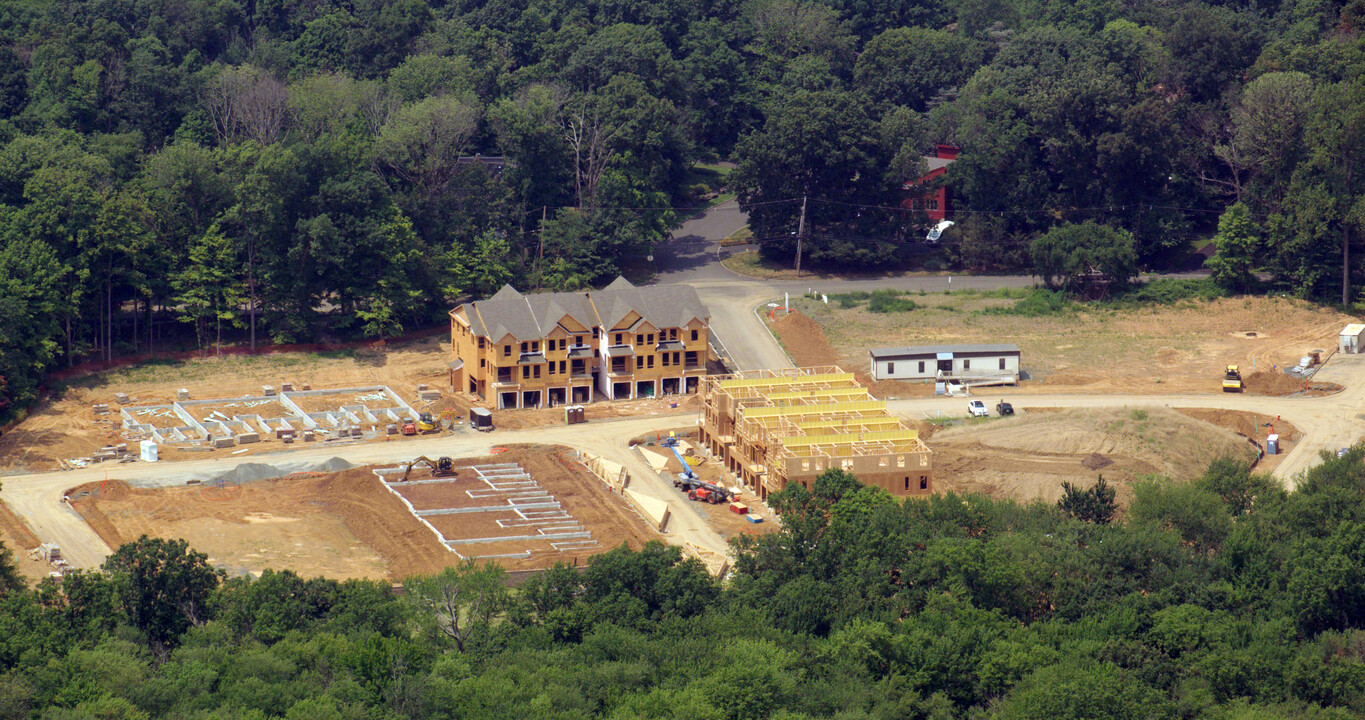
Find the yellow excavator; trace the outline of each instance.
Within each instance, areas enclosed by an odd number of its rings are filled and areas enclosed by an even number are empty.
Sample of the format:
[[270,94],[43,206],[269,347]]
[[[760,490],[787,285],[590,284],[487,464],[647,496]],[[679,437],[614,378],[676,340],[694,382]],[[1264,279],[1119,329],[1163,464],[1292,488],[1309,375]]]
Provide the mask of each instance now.
[[1239,370],[1239,365],[1231,364],[1226,366],[1225,374],[1222,380],[1222,388],[1224,392],[1234,392],[1239,393],[1243,391],[1243,382]]
[[420,456],[408,464],[402,478],[403,483],[407,481],[414,467],[420,464],[424,464],[431,468],[432,472],[432,477],[448,477],[455,476],[456,472],[453,468],[453,462],[451,457],[441,457],[435,461],[425,456]]

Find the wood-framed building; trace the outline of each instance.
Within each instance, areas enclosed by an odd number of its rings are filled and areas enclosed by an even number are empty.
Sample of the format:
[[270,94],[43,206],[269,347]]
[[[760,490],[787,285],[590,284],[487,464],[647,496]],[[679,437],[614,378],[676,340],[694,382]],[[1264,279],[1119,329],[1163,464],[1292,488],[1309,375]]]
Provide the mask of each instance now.
[[709,314],[692,287],[677,285],[636,287],[621,277],[600,291],[524,295],[507,285],[489,299],[462,304],[450,311],[452,356],[449,366],[452,388],[467,390],[500,409],[525,408],[694,393],[706,371],[709,343]]
[[880,487],[895,495],[924,495],[933,491],[931,453],[914,429],[887,411],[885,401],[873,398],[852,374],[832,366],[748,372],[702,379],[703,410],[699,422],[701,443],[749,488],[764,498],[795,482],[809,488],[823,471],[837,467],[853,473],[865,484]]

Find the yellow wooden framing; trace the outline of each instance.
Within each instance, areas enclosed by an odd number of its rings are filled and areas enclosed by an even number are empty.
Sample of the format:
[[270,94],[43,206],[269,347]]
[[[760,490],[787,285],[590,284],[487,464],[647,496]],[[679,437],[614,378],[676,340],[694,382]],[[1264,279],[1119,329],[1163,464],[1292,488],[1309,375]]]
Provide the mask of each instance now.
[[798,422],[793,423],[798,428],[805,431],[835,428],[842,428],[870,430],[876,428],[886,429],[900,427],[902,421],[893,417],[847,417],[836,419],[825,419],[816,421]]
[[810,415],[848,413],[886,412],[886,401],[870,399],[858,401],[778,407],[761,407],[745,408],[743,414],[746,419],[755,419],[769,417],[795,417],[803,415]]
[[860,386],[852,387],[824,388],[767,394],[767,399],[774,403],[780,403],[791,400],[800,400],[810,398],[828,398],[843,397],[848,398],[859,397],[871,397],[866,388]]
[[832,373],[828,374],[806,375],[797,375],[785,377],[751,378],[739,378],[721,381],[717,384],[721,390],[744,388],[771,387],[782,387],[803,384],[830,383],[856,381],[854,373]]
[[822,457],[845,459],[859,457],[871,457],[895,455],[912,455],[930,452],[926,444],[917,439],[895,441],[861,442],[842,444],[828,444],[799,447],[782,447],[777,450],[776,457],[783,458],[813,459]]
[[784,447],[792,449],[817,445],[846,445],[860,443],[885,442],[891,443],[918,439],[918,431],[911,429],[901,429],[899,430],[873,431],[869,432],[812,435],[788,437],[782,440]]

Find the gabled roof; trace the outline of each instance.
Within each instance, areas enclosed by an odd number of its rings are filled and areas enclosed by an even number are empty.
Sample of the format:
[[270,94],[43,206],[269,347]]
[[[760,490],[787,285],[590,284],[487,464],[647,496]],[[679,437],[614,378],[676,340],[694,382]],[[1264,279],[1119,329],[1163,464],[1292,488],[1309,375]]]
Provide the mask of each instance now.
[[602,291],[591,293],[604,327],[611,329],[633,310],[637,312],[648,322],[656,328],[682,327],[694,318],[707,320],[710,316],[693,287],[682,285],[664,285],[636,288],[623,278],[619,277]]
[[490,298],[463,305],[472,331],[477,335],[499,340],[508,334],[520,340],[542,339],[567,315],[585,327],[612,328],[633,311],[656,328],[679,327],[696,318],[705,321],[710,317],[696,292],[691,286],[667,285],[637,288],[620,276],[601,291],[552,293],[524,295],[507,284]]

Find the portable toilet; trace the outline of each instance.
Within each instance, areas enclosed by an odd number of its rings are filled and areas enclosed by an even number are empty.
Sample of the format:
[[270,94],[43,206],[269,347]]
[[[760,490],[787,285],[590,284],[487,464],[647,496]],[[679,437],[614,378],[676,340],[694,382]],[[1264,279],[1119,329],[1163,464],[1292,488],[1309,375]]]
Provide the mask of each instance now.
[[1279,449],[1278,444],[1279,438],[1278,434],[1271,434],[1267,436],[1267,454],[1271,455],[1275,455],[1279,453]]
[[158,448],[157,443],[151,440],[142,440],[140,446],[140,460],[148,462],[158,462]]
[[1346,326],[1341,332],[1339,336],[1339,352],[1343,354],[1357,354],[1363,351],[1360,338],[1362,331],[1365,331],[1365,324],[1354,323]]

